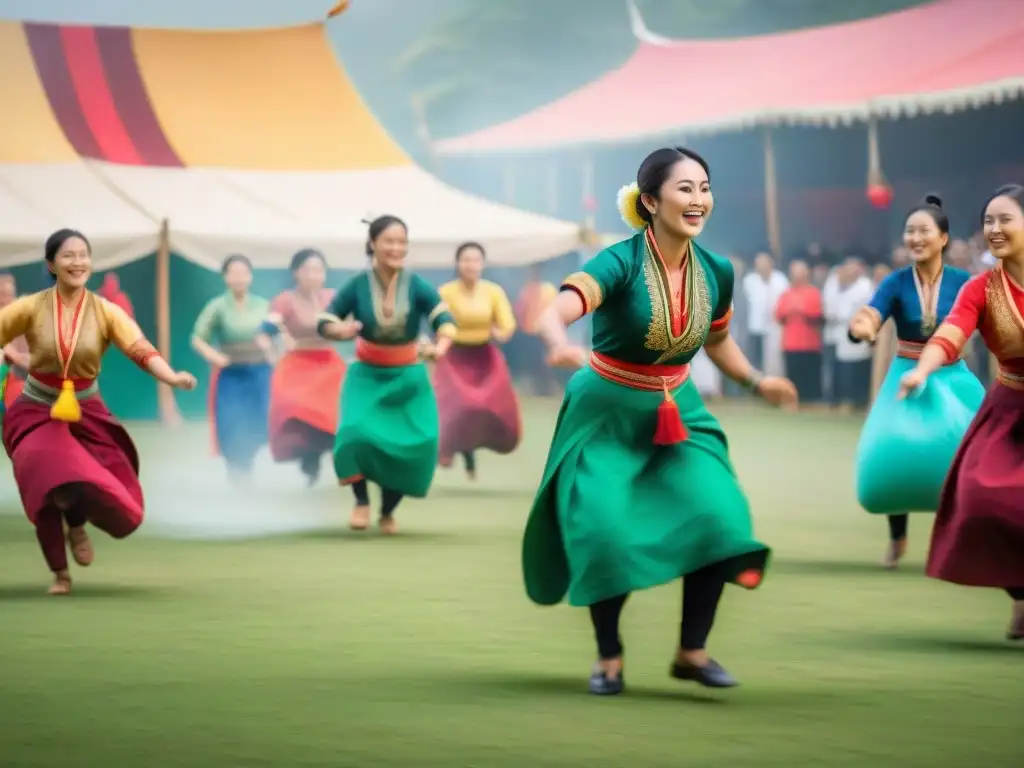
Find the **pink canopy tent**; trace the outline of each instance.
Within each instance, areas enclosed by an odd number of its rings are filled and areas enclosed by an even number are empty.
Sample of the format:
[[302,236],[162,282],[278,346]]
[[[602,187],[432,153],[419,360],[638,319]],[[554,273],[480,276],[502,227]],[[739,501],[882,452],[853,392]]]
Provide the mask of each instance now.
[[765,218],[769,244],[778,255],[781,245],[772,127],[783,125],[835,125],[867,122],[868,194],[874,204],[886,207],[892,194],[882,173],[876,121],[933,112],[953,112],[1019,98],[1024,91],[1024,58],[1018,47],[1024,36],[1024,0],[938,0],[911,9],[827,27],[753,37],[703,41],[673,41],[650,34],[632,2],[628,3],[639,48],[621,67],[558,100],[512,120],[461,136],[438,141],[433,148],[439,155],[512,154],[550,150],[569,146],[596,145],[758,127],[763,130],[765,173]]
[[1013,0],[942,0],[868,19],[820,28],[746,38],[703,41],[672,41],[654,37],[633,19],[640,45],[623,66],[556,101],[507,122],[437,142],[436,150],[443,154],[488,153],[548,149],[556,146],[618,142],[675,134],[717,131],[769,124],[805,124],[832,125],[877,117],[889,118],[934,111],[953,111],[1019,97],[1024,90],[1024,59],[1019,46],[1024,37],[1024,3]]

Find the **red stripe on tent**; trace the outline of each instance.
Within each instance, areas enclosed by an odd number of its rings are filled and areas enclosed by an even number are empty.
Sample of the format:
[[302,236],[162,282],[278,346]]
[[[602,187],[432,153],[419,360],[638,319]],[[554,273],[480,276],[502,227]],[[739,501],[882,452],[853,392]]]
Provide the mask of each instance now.
[[180,167],[184,165],[172,147],[154,111],[136,60],[131,29],[127,27],[99,27],[94,31],[108,86],[118,113],[127,133],[147,166]]
[[25,23],[24,28],[37,72],[53,113],[64,134],[79,156],[87,158],[101,158],[102,154],[95,137],[82,112],[68,68],[58,25]]
[[115,163],[131,165],[145,165],[143,160],[118,112],[107,78],[97,40],[95,29],[91,27],[65,26],[60,28],[60,37],[67,66],[83,117],[90,129],[100,150],[100,159]]

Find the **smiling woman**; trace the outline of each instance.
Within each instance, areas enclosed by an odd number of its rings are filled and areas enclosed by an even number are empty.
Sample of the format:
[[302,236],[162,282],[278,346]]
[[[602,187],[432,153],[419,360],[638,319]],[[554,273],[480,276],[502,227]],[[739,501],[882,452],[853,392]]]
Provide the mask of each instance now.
[[38,540],[55,579],[50,594],[67,595],[71,590],[63,527],[66,523],[73,557],[83,567],[93,561],[93,550],[84,526],[88,521],[115,538],[124,538],[136,530],[143,520],[143,496],[138,476],[139,458],[128,432],[113,418],[100,397],[97,380],[104,352],[111,343],[143,369],[165,384],[184,389],[194,389],[196,382],[191,374],[174,372],[148,341],[134,321],[120,308],[85,288],[92,271],[91,247],[85,235],[75,230],[61,229],[49,237],[45,246],[45,259],[54,287],[23,297],[0,309],[0,348],[23,335],[29,348],[29,372],[23,392],[3,416],[3,438],[27,517],[35,525]]
[[1000,261],[996,268],[973,277],[958,294],[953,309],[925,347],[915,369],[902,376],[900,396],[920,388],[943,367],[957,362],[968,339],[977,331],[999,363],[997,382],[991,387],[960,444],[944,484],[934,529],[927,571],[929,576],[961,585],[1004,588],[1014,602],[1008,638],[1016,640],[1024,639],[1024,514],[1020,502],[1024,487],[1024,465],[1021,461],[1024,430],[1024,186],[1014,184],[998,188],[986,204],[982,217],[983,230],[990,252]]
[[527,593],[537,604],[554,605],[567,595],[571,605],[589,607],[600,657],[590,679],[590,692],[601,696],[624,691],[619,616],[630,593],[683,578],[685,585],[680,642],[670,675],[711,687],[732,687],[738,683],[704,651],[726,582],[752,589],[759,585],[769,559],[769,548],[754,537],[748,503],[733,472],[722,428],[705,407],[690,376],[689,362],[701,347],[725,374],[777,404],[793,402],[796,392],[787,380],[766,378],[753,369],[729,334],[734,277],[731,263],[695,243],[714,207],[708,164],[697,153],[681,148],[664,148],[651,153],[638,169],[637,182],[620,192],[619,203],[624,220],[640,233],[601,252],[563,283],[562,292],[541,321],[553,364],[580,366],[583,354],[567,343],[565,326],[593,312],[593,348],[588,367],[576,373],[567,387],[543,477],[529,517],[523,541],[523,567]]

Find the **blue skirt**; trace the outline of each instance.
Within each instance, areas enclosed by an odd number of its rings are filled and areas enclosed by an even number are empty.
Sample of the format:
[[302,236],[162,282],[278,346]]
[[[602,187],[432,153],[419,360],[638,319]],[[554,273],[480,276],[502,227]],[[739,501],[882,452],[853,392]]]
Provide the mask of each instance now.
[[955,454],[985,395],[984,388],[963,361],[941,368],[931,375],[923,388],[902,401],[897,398],[901,377],[916,366],[916,360],[898,357],[893,361],[863,427],[856,454],[856,489],[859,503],[869,513],[887,515],[936,510],[944,481]]
[[234,364],[219,371],[215,385],[213,414],[218,448],[220,453],[231,468],[241,471],[249,471],[258,452],[268,441],[268,418],[270,395],[271,366],[267,364]]

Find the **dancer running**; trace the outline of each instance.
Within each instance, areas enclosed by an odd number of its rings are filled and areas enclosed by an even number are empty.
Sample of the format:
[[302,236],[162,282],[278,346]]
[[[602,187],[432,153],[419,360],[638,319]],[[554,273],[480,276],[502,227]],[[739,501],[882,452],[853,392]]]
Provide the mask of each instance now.
[[29,374],[22,394],[8,409],[3,421],[3,437],[27,517],[34,524],[41,549],[54,578],[49,594],[66,595],[72,591],[63,526],[68,525],[68,540],[75,562],[86,567],[94,560],[94,551],[84,525],[89,522],[115,538],[124,538],[136,530],[144,518],[144,501],[139,479],[139,458],[129,435],[109,411],[97,391],[102,356],[111,343],[156,379],[175,388],[194,389],[196,382],[192,374],[173,371],[124,311],[85,288],[92,271],[91,248],[83,233],[63,228],[49,237],[45,245],[45,260],[55,287],[22,297],[0,310],[0,348],[24,335],[29,349]]
[[[379,527],[385,535],[397,532],[394,513],[403,496],[426,497],[438,462],[438,409],[421,355],[437,359],[447,353],[456,329],[452,317],[437,293],[424,279],[404,268],[408,249],[408,229],[401,219],[386,214],[371,221],[366,252],[372,259],[372,268],[353,277],[336,294],[317,325],[321,336],[339,341],[357,334],[356,361],[347,372],[341,394],[341,421],[334,445],[334,468],[341,485],[352,485],[356,503],[349,524],[354,531],[367,529],[370,515],[367,480],[376,483],[382,491]],[[424,319],[431,325],[437,336],[436,344],[420,350],[417,340]]]
[[[29,357],[27,342],[24,337],[19,337],[2,347],[3,362],[0,371],[0,414],[14,402],[23,390],[28,373]],[[10,305],[17,299],[17,289],[14,275],[4,272],[0,277],[0,309]]]
[[509,454],[516,448],[522,435],[519,404],[504,355],[494,342],[505,344],[517,329],[512,307],[503,289],[495,283],[481,279],[485,261],[485,252],[482,246],[471,241],[459,246],[456,252],[457,279],[440,287],[439,294],[455,319],[458,328],[451,350],[437,363],[434,379],[440,422],[439,462],[441,466],[451,466],[454,456],[459,453],[463,458],[467,475],[472,480],[476,478],[475,450],[488,449],[500,454]]
[[968,427],[985,396],[984,388],[959,356],[943,367],[917,397],[901,401],[896,398],[902,376],[914,367],[925,344],[951,311],[957,295],[970,278],[968,272],[943,264],[943,254],[949,242],[949,223],[939,196],[929,195],[907,215],[903,239],[913,263],[890,274],[880,283],[870,303],[856,314],[849,327],[850,339],[874,343],[883,325],[891,316],[895,321],[898,350],[864,425],[857,450],[856,469],[858,502],[868,513],[888,516],[890,541],[883,563],[886,568],[896,568],[907,547],[908,512],[931,512],[937,508],[945,474]]
[[1014,602],[1008,637],[1015,640],[1024,639],[1024,419],[1024,186],[1010,184],[997,190],[984,207],[982,226],[990,253],[1000,261],[995,268],[971,278],[960,293],[950,314],[928,342],[915,368],[903,375],[899,393],[902,398],[926,385],[930,388],[937,370],[959,359],[967,340],[979,329],[988,349],[998,360],[998,375],[964,437],[945,481],[932,537],[927,569],[928,576],[961,585],[1004,588]]
[[345,368],[344,362],[330,344],[317,333],[318,318],[330,302],[333,293],[325,288],[327,268],[325,257],[314,249],[304,249],[293,255],[290,268],[295,284],[294,289],[282,293],[273,300],[270,314],[261,327],[266,338],[281,337],[288,350],[276,365],[271,381],[271,394],[269,410],[269,447],[274,462],[298,461],[301,471],[311,486],[319,477],[322,454],[330,450],[337,430],[339,399]]
[[728,332],[734,281],[731,263],[694,242],[714,206],[707,163],[691,150],[666,148],[654,152],[641,163],[635,184],[620,191],[619,206],[624,219],[639,234],[603,251],[564,281],[560,295],[542,320],[552,364],[581,365],[582,351],[569,345],[565,326],[593,312],[593,348],[588,367],[576,373],[567,387],[542,481],[524,533],[523,562],[526,590],[533,602],[553,606],[567,595],[571,606],[589,606],[600,658],[590,677],[590,692],[599,695],[619,694],[624,688],[619,620],[629,594],[684,577],[681,636],[669,674],[710,687],[732,687],[738,682],[704,651],[726,582],[752,589],[760,584],[769,559],[769,548],[754,537],[748,503],[736,479],[721,426],[705,407],[689,375],[689,361],[702,346],[722,373],[774,404],[796,405],[796,390],[789,380],[764,376],[753,368]]
[[228,291],[207,303],[195,322],[192,338],[193,349],[212,366],[208,408],[215,453],[224,457],[232,480],[243,483],[251,473],[255,457],[261,447],[267,443],[268,431],[269,387],[271,368],[268,361],[269,345],[260,343],[260,329],[269,312],[269,304],[266,299],[249,293],[253,275],[251,262],[246,256],[235,254],[224,260],[221,271]]

